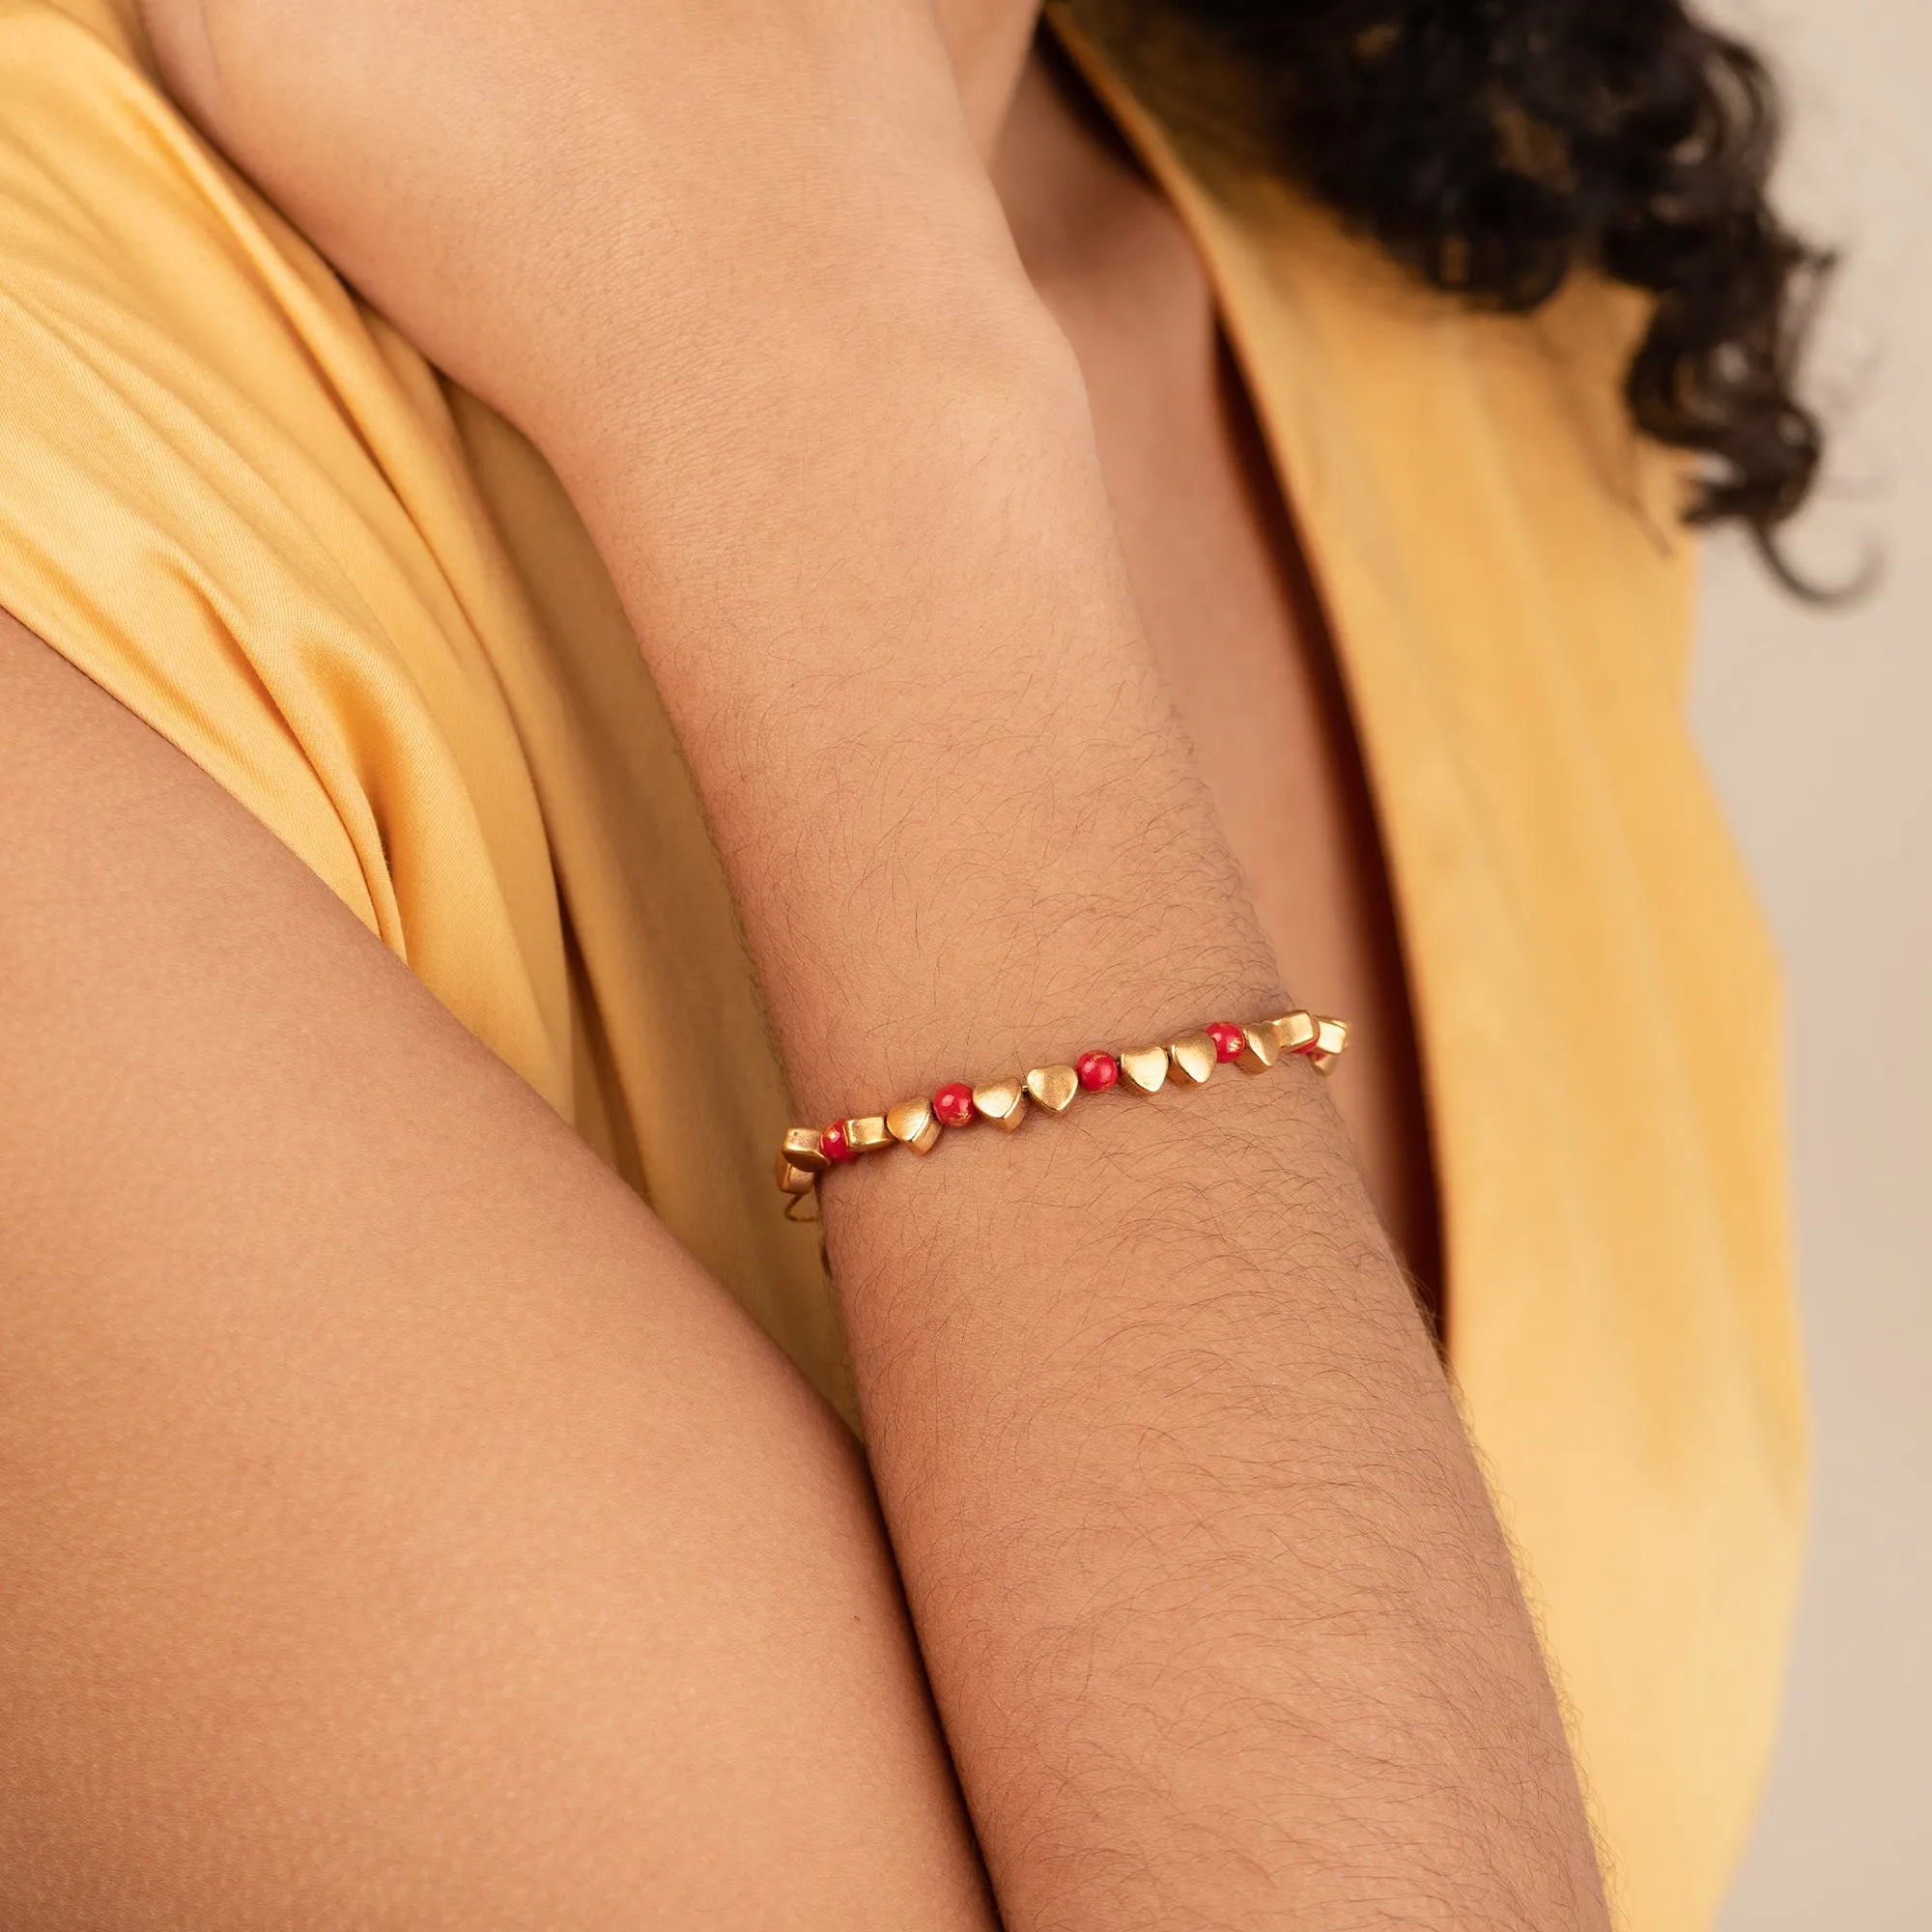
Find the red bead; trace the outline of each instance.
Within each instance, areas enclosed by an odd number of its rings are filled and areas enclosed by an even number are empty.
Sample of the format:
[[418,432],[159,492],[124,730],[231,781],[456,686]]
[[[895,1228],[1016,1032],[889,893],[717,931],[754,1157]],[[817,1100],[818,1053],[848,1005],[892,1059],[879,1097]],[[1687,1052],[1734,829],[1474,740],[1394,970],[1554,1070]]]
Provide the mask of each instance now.
[[858,1153],[849,1146],[843,1122],[837,1122],[822,1130],[820,1138],[820,1150],[828,1161],[838,1163],[854,1161]]
[[1101,1091],[1114,1087],[1119,1079],[1119,1065],[1113,1056],[1099,1052],[1087,1052],[1076,1061],[1076,1071],[1083,1088],[1089,1091]]
[[964,1083],[952,1083],[942,1088],[932,1095],[933,1113],[942,1124],[949,1127],[962,1127],[971,1123],[977,1116],[970,1087]]
[[1215,1043],[1217,1059],[1222,1065],[1237,1062],[1244,1050],[1245,1042],[1242,1031],[1238,1026],[1226,1022],[1217,1022],[1204,1029]]

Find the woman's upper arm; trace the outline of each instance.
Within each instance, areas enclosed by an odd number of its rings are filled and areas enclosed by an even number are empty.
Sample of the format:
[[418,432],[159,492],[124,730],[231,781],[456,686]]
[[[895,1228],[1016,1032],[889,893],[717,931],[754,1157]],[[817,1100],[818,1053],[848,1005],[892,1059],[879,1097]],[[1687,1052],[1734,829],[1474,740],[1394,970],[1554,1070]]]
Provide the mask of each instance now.
[[846,1435],[760,1334],[539,1098],[457,1025],[309,871],[200,771],[11,620],[0,620],[0,1920],[16,1925],[249,1927],[985,1924],[986,1907],[860,1462]]

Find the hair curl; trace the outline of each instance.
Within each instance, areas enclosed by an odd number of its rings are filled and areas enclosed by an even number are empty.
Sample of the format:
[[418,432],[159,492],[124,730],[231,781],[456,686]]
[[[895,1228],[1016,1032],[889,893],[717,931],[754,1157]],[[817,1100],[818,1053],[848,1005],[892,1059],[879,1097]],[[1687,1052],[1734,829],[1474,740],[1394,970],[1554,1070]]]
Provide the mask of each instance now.
[[1072,12],[1182,137],[1236,163],[1291,177],[1435,287],[1505,311],[1532,311],[1582,265],[1651,295],[1655,308],[1624,380],[1630,415],[1643,432],[1700,459],[1688,521],[1742,523],[1784,582],[1805,592],[1778,553],[1775,532],[1802,504],[1819,472],[1821,425],[1795,393],[1796,363],[1831,258],[1784,226],[1766,197],[1778,141],[1777,95],[1763,62],[1747,45],[1696,23],[1678,0],[1074,0]]

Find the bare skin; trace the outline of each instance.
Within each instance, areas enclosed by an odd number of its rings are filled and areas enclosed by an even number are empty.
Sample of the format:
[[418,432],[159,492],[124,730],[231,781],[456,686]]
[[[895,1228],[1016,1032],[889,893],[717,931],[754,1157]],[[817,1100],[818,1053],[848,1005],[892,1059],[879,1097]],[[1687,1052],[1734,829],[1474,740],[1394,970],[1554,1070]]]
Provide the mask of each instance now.
[[1374,818],[1319,598],[1302,562],[1235,362],[1219,331],[1211,285],[1179,217],[1103,124],[1065,61],[1036,49],[1017,81],[994,151],[993,178],[1030,279],[1074,349],[1094,412],[1096,442],[1137,608],[1275,958],[1292,962],[1295,994],[1318,1010],[1349,1014],[1354,1035],[1331,1087],[1372,1198],[1431,1309],[1440,1310],[1440,1261],[1434,1184],[1407,993]]
[[[0,1627],[0,1916],[48,1927],[990,1923],[857,1467],[827,1418],[649,1218],[235,807],[17,634],[0,643],[3,952],[0,1152],[8,1166],[0,1567],[16,1598]],[[441,4],[156,0],[149,10],[177,83],[216,135],[433,356],[520,422],[557,466],[611,564],[706,797],[802,1103],[819,1118],[877,1096],[1278,1003],[1281,978],[1140,619],[1076,358],[1022,271],[931,22],[899,0],[753,10],[617,0]],[[825,1206],[876,1483],[944,1731],[1009,1932],[1131,1926],[1591,1928],[1606,1921],[1562,1733],[1506,1555],[1425,1331],[1319,1083],[1302,1068],[1151,1106],[1098,1105],[1026,1141],[963,1135],[937,1171],[883,1160],[839,1178]]]
[[536,1097],[462,1031],[289,853],[180,756],[14,625],[0,619],[0,1924],[42,1932],[231,1932],[767,1926],[984,1929],[992,1923],[864,1471],[849,1437],[747,1319]]

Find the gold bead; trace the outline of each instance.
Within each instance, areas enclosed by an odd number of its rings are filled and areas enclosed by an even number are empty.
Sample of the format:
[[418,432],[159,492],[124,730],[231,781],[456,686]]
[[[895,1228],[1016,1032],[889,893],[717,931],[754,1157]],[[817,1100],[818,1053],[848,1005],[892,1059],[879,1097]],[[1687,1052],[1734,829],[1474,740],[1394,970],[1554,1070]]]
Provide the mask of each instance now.
[[884,1116],[852,1118],[844,1122],[847,1144],[854,1152],[871,1151],[887,1147],[893,1141]]
[[1168,1050],[1160,1045],[1124,1051],[1118,1057],[1122,1080],[1136,1091],[1150,1095],[1159,1091],[1165,1083],[1170,1065]]
[[1176,1073],[1186,1083],[1197,1086],[1204,1084],[1211,1077],[1218,1060],[1216,1043],[1212,1037],[1204,1031],[1185,1036],[1170,1044],[1168,1051]]
[[1350,1031],[1344,1022],[1330,1018],[1323,1018],[1317,1022],[1318,1032],[1316,1044],[1309,1056],[1312,1065],[1318,1072],[1327,1073],[1346,1046]]
[[888,1111],[885,1119],[887,1130],[893,1138],[921,1154],[928,1153],[938,1143],[942,1132],[941,1124],[933,1113],[929,1099],[923,1096],[899,1103]]
[[1318,1036],[1317,1022],[1306,1011],[1295,1011],[1265,1023],[1274,1030],[1282,1052],[1290,1054],[1305,1052],[1315,1045]]
[[816,1177],[814,1173],[794,1165],[781,1151],[778,1157],[776,1169],[778,1184],[781,1191],[790,1196],[800,1196],[810,1193],[815,1185]]
[[1236,1064],[1245,1074],[1258,1074],[1276,1066],[1280,1054],[1280,1042],[1270,1023],[1242,1027],[1243,1046]]
[[781,1146],[781,1158],[794,1167],[814,1175],[825,1171],[830,1164],[822,1151],[819,1130],[808,1127],[793,1127],[786,1131]]
[[1026,1076],[1026,1088],[1033,1100],[1055,1116],[1063,1115],[1080,1091],[1079,1075],[1073,1065],[1054,1065],[1030,1070]]
[[1023,1080],[1016,1076],[1009,1076],[973,1089],[973,1101],[978,1114],[1005,1131],[1012,1131],[1019,1125],[1027,1111],[1028,1090]]

